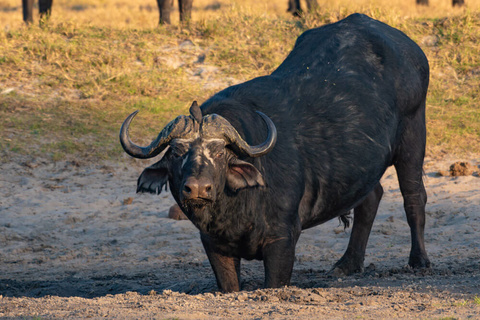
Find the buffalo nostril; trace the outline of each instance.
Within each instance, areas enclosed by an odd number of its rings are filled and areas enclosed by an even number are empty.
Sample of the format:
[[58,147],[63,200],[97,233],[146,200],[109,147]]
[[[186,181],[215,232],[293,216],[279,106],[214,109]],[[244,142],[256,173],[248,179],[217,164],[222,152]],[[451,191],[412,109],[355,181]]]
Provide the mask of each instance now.
[[199,198],[206,199],[210,199],[214,191],[214,187],[212,183],[207,179],[203,177],[197,178],[193,177],[189,177],[185,182],[182,189],[182,192],[184,199],[195,199]]
[[195,179],[191,179],[187,180],[183,187],[182,194],[188,199],[194,199],[198,197],[199,188],[198,181]]

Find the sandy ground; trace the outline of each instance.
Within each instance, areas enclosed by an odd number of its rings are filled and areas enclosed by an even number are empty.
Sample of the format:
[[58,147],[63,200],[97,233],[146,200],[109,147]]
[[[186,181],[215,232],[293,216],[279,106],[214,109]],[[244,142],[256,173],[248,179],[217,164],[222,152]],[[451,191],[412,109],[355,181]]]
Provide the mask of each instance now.
[[56,319],[75,318],[166,319],[170,318],[189,319],[352,319],[356,318],[379,319],[403,318],[408,319],[480,319],[480,179],[477,174],[459,177],[435,176],[438,171],[447,170],[454,161],[467,160],[478,169],[480,155],[468,158],[426,159],[425,181],[429,198],[427,209],[426,245],[433,266],[432,270],[414,271],[406,267],[410,246],[410,233],[405,217],[394,169],[390,168],[382,179],[385,192],[368,244],[365,273],[338,279],[325,274],[347,247],[350,229],[344,231],[338,220],[304,231],[297,246],[296,261],[291,287],[263,290],[263,267],[260,261],[242,261],[243,292],[224,295],[216,291],[216,283],[195,228],[189,221],[177,221],[166,218],[173,201],[170,195],[135,194],[136,180],[143,167],[149,163],[125,158],[121,164],[109,163],[56,162],[24,159],[0,165],[0,317],[8,319]]

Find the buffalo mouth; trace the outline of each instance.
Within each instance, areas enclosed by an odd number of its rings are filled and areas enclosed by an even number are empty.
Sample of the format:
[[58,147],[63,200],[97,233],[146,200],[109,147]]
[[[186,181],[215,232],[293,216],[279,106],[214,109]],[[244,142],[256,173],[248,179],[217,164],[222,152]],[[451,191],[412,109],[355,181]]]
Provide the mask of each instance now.
[[185,200],[183,201],[183,205],[190,211],[194,211],[199,209],[203,209],[211,205],[214,202],[210,199],[202,198],[197,198],[195,199],[191,199]]

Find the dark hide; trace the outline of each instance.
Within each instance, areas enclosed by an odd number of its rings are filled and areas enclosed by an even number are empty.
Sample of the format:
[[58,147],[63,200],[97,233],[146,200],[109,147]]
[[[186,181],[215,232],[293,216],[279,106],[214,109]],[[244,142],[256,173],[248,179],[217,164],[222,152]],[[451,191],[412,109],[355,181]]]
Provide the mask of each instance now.
[[[408,222],[411,229],[412,245],[409,263],[414,268],[430,267],[424,246],[424,231],[426,195],[422,180],[422,170],[426,139],[425,116],[425,102],[429,79],[429,66],[423,51],[403,33],[365,15],[354,14],[336,23],[307,31],[298,38],[292,51],[273,74],[230,87],[214,95],[201,106],[203,115],[217,114],[228,120],[251,146],[262,143],[267,135],[267,126],[255,111],[261,111],[273,120],[278,132],[277,142],[272,151],[262,157],[248,158],[238,156],[228,146],[201,147],[205,142],[201,137],[186,146],[174,141],[161,161],[145,171],[139,179],[139,190],[153,192],[162,189],[168,179],[172,193],[181,208],[197,227],[221,290],[234,291],[240,288],[239,278],[240,258],[264,260],[266,287],[277,287],[289,284],[295,256],[295,246],[302,229],[312,227],[354,210],[352,235],[346,252],[331,272],[342,275],[362,271],[366,245],[383,191],[379,181],[388,166],[396,167]],[[196,194],[205,194],[202,199],[189,199],[185,188],[192,180]],[[201,153],[208,149],[216,165],[209,166]]]

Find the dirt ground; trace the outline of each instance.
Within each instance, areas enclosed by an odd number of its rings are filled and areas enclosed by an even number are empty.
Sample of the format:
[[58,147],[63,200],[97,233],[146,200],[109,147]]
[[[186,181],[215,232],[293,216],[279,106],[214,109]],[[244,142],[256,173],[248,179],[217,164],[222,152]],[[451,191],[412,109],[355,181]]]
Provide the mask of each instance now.
[[[304,231],[298,244],[292,286],[278,289],[261,289],[264,275],[262,262],[257,261],[242,261],[242,291],[234,294],[217,293],[214,276],[200,242],[197,229],[189,222],[167,219],[168,208],[174,203],[170,195],[135,194],[136,180],[146,162],[126,158],[120,163],[47,162],[42,160],[20,159],[0,166],[0,317],[6,319],[116,318],[123,319],[352,319],[480,319],[480,179],[479,174],[480,154],[468,158],[426,159],[425,182],[429,198],[427,209],[426,246],[434,268],[415,272],[406,266],[410,247],[410,234],[404,213],[394,169],[389,168],[382,180],[385,192],[369,241],[363,274],[342,278],[331,277],[326,274],[346,248],[351,229],[344,230],[338,220]],[[440,171],[447,171],[452,163],[459,160],[468,160],[477,171],[467,176],[436,175]]]

